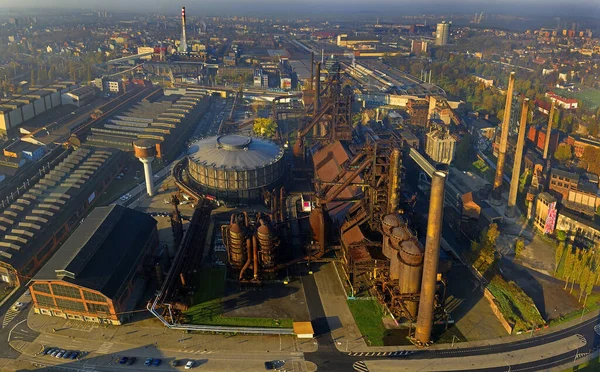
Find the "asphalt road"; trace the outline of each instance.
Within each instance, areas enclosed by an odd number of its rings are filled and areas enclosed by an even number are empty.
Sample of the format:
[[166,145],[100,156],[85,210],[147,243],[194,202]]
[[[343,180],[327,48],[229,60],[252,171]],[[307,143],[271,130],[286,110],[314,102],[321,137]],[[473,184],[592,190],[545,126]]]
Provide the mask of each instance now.
[[[13,349],[9,344],[9,340],[33,341],[38,337],[39,333],[30,329],[27,325],[26,318],[32,304],[28,304],[4,327],[0,328],[0,357],[4,358],[15,359],[19,357],[20,353]],[[0,307],[1,318],[3,319],[8,310],[21,295],[25,292],[26,288],[19,288],[13,296]]]
[[[510,371],[537,371],[561,365],[576,360],[576,354],[583,355],[600,347],[600,318],[596,317],[565,329],[548,334],[538,335],[534,332],[533,337],[503,344],[468,348],[446,349],[439,350],[429,349],[418,351],[408,356],[386,357],[356,357],[337,350],[331,337],[330,330],[313,275],[304,274],[302,281],[315,334],[319,347],[317,352],[311,353],[305,353],[305,359],[316,364],[321,371],[352,371],[354,362],[361,360],[383,359],[396,360],[402,364],[402,360],[421,359],[439,359],[515,352],[525,350],[532,347],[540,346],[573,336],[585,337],[586,347],[534,362],[511,365]],[[495,368],[480,369],[468,369],[477,371],[508,371],[507,365]],[[593,328],[597,325],[598,332]],[[465,371],[469,368],[465,365]]]

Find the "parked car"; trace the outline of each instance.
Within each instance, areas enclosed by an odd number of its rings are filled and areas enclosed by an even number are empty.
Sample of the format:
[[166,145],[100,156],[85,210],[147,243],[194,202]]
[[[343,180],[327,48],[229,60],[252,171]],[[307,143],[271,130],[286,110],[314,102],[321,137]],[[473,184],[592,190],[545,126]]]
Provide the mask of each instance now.
[[70,357],[72,353],[71,351],[67,351],[67,353],[66,351],[62,357],[63,359],[67,359],[70,358]]
[[147,358],[144,363],[144,365],[149,366],[152,364],[153,360],[153,358]]
[[71,355],[70,359],[73,360],[77,358],[78,358],[79,354],[79,352],[78,351],[74,351]]
[[136,357],[129,357],[127,361],[127,365],[133,365],[136,361]]
[[57,349],[53,348],[46,348],[43,353],[42,355],[48,355],[50,354],[55,350]]
[[124,356],[119,360],[119,364],[126,364],[128,360],[129,359],[125,356]]
[[185,364],[185,369],[189,369],[193,368],[194,364],[194,361],[190,360]]
[[159,366],[161,364],[162,360],[160,358],[156,358],[155,360],[154,358],[152,365],[155,366]]
[[60,351],[60,349],[55,349],[51,352],[50,356],[55,357]]
[[57,358],[61,358],[66,351],[64,350],[60,350],[56,355],[55,357]]
[[171,361],[170,364],[172,367],[176,367],[180,365],[180,361],[176,359],[175,359]]

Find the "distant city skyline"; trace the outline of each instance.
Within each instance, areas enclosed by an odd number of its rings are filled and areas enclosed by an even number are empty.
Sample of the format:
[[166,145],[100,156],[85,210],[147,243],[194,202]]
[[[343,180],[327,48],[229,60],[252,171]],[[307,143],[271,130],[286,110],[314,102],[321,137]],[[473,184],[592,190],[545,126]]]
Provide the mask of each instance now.
[[309,16],[338,14],[345,15],[362,11],[372,14],[377,13],[387,14],[391,17],[423,13],[434,14],[453,14],[477,12],[549,16],[580,16],[600,18],[600,3],[596,0],[573,0],[568,2],[547,0],[529,0],[525,1],[511,0],[500,0],[492,3],[480,0],[463,0],[451,2],[438,0],[415,3],[407,0],[377,0],[369,2],[362,0],[330,0],[325,3],[315,0],[306,0],[300,3],[290,3],[277,0],[260,0],[256,1],[236,0],[231,1],[205,0],[201,2],[191,1],[182,1],[178,3],[162,0],[150,3],[142,0],[133,0],[125,2],[118,0],[90,0],[84,3],[77,0],[59,0],[49,3],[38,0],[0,0],[0,8],[20,9],[25,8],[92,9],[102,9],[120,11],[128,11],[151,12],[160,11],[170,14],[177,13],[182,5],[187,7],[190,15],[199,14],[222,14],[258,16],[262,13],[266,16],[281,15]]

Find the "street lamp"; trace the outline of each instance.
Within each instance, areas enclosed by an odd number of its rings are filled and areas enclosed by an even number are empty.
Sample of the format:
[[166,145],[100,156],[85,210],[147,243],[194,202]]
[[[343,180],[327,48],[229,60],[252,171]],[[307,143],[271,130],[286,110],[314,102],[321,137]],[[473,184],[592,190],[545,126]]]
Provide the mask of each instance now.
[[455,339],[459,341],[460,341],[460,338],[455,335],[453,335],[452,341],[451,348],[453,348],[455,340]]
[[504,362],[508,367],[508,372],[510,372],[511,371],[511,367],[505,360]]

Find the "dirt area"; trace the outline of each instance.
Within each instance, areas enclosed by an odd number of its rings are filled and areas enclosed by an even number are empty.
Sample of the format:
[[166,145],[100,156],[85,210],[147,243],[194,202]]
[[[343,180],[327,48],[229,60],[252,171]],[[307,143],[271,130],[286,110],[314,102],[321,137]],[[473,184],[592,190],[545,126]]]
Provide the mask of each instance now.
[[576,299],[563,290],[563,282],[555,278],[521,266],[518,262],[514,262],[504,259],[501,266],[503,275],[506,279],[514,281],[527,295],[531,297],[542,316],[544,320],[548,321],[570,313],[580,308]]
[[295,321],[310,321],[306,300],[302,285],[298,278],[288,284],[278,283],[267,283],[260,287],[255,287],[241,288],[238,283],[228,282],[226,294],[222,299],[224,308],[224,316],[237,317],[249,317],[282,318],[291,318]]

